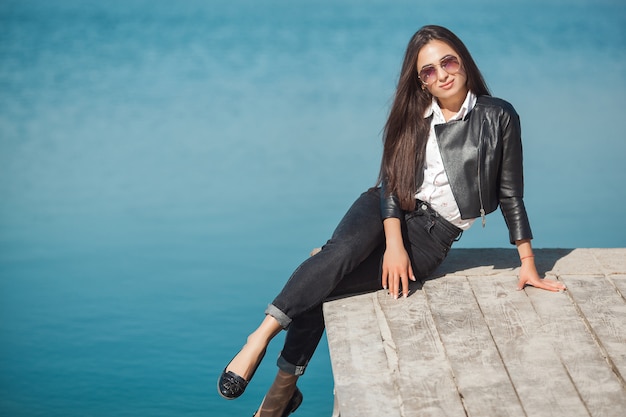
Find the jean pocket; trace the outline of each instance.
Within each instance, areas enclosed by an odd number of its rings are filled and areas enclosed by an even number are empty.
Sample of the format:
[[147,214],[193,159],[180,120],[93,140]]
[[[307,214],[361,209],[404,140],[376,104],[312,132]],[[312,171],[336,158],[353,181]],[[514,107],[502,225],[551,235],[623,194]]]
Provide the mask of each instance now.
[[429,230],[429,232],[435,242],[437,242],[441,247],[447,253],[458,236],[460,234],[451,231],[444,225],[438,220],[434,220],[432,225]]

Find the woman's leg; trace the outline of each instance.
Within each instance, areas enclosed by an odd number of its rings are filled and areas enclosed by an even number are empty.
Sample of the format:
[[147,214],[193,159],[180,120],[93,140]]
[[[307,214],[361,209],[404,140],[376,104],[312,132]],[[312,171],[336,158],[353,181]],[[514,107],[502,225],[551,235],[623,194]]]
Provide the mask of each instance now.
[[[324,331],[324,321],[322,309],[322,303],[312,309],[294,318],[288,328],[284,346],[277,363],[279,370],[273,383],[266,395],[255,417],[281,417],[287,409],[294,410],[302,400],[302,395],[295,386],[299,376],[303,374],[309,361],[313,355]],[[380,269],[384,246],[381,245],[363,262],[351,273],[345,276],[331,293],[328,298],[336,298],[349,295],[375,291],[381,288]]]
[[344,277],[352,272],[370,256],[384,241],[384,233],[380,213],[380,190],[373,188],[362,194],[349,209],[335,230],[331,238],[316,255],[309,258],[298,267],[281,291],[268,308],[267,313],[275,317],[285,328],[289,327],[292,319],[315,307],[320,305],[339,284]]
[[231,361],[221,375],[218,381],[218,391],[222,397],[229,399],[233,399],[238,397],[242,394],[265,354],[266,347],[274,336],[282,330],[281,326],[272,316],[266,315],[259,327],[252,333],[248,337],[245,345]]
[[[322,306],[323,302],[293,319],[287,331],[283,348],[277,362],[278,367],[285,372],[298,376],[303,374],[309,361],[313,356],[325,328]],[[380,245],[353,271],[344,277],[324,301],[341,297],[376,291],[382,288],[381,283],[381,264],[384,251],[384,245]]]
[[319,253],[305,261],[293,274],[281,292],[268,308],[266,317],[260,326],[248,338],[246,345],[229,364],[220,378],[218,385],[221,394],[227,398],[235,398],[241,394],[257,367],[270,340],[283,328],[288,328],[293,318],[314,308],[320,308],[322,302],[333,290],[345,275],[353,270],[366,259],[383,240],[383,231],[380,216],[380,198],[379,189],[373,188],[362,194],[350,208],[336,229],[332,237]]
[[289,374],[279,370],[273,383],[266,394],[258,411],[255,413],[254,417],[280,417],[284,415],[287,407],[291,413],[298,407],[302,401],[302,395],[296,387],[298,376]]

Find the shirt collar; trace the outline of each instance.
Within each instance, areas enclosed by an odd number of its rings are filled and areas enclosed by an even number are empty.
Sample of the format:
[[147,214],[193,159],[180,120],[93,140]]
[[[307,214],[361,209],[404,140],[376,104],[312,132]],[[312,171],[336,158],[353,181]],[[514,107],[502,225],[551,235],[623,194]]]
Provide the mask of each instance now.
[[[477,99],[476,95],[472,91],[468,91],[465,99],[459,111],[448,121],[456,120],[460,120],[465,118],[468,113],[472,110],[476,103]],[[423,118],[427,118],[433,115],[435,119],[439,119],[445,122],[445,119],[442,112],[440,107],[435,97],[433,97],[431,105],[427,108]]]

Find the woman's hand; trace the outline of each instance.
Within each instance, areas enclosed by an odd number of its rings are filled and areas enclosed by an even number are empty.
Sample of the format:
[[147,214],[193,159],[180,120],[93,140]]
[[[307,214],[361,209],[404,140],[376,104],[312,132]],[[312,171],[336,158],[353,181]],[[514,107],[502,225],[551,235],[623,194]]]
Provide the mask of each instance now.
[[532,262],[531,259],[522,261],[522,263],[519,275],[518,290],[522,290],[527,285],[551,291],[562,291],[566,289],[565,285],[558,281],[546,278],[542,279],[539,275],[534,264],[534,259]]
[[388,218],[383,221],[383,225],[385,233],[386,249],[383,257],[382,274],[382,285],[384,289],[388,289],[390,294],[396,299],[398,298],[400,286],[401,284],[403,296],[407,298],[409,291],[408,280],[416,281],[415,279],[409,257],[403,243],[400,219],[396,218]]
[[382,284],[383,288],[388,289],[390,294],[396,299],[398,298],[400,286],[401,284],[403,296],[407,298],[409,291],[408,280],[416,281],[415,279],[409,257],[403,243],[400,220],[396,218],[386,218],[383,223],[385,233],[386,247],[383,259],[382,274]]
[[566,290],[565,285],[558,281],[550,279],[542,279],[539,275],[536,268],[530,240],[529,239],[516,241],[516,243],[522,264],[519,275],[518,290],[522,290],[527,285],[551,291],[561,291]]
[[382,284],[383,288],[388,289],[390,294],[396,299],[398,298],[401,285],[403,295],[406,299],[409,293],[409,280],[416,281],[413,273],[409,257],[407,252],[403,246],[387,246],[383,257],[382,274]]

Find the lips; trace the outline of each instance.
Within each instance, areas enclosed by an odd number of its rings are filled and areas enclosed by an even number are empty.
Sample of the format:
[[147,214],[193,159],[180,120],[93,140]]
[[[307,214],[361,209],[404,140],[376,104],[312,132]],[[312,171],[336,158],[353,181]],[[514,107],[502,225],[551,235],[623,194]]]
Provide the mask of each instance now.
[[454,80],[452,80],[440,86],[439,88],[446,90],[451,89],[454,83]]

